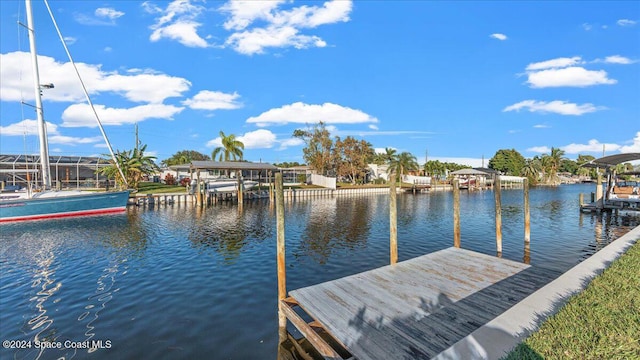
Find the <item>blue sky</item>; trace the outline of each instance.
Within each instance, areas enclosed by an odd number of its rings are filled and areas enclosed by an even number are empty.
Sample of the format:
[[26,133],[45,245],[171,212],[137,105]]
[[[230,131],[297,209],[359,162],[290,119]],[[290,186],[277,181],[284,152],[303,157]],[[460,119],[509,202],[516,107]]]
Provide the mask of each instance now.
[[[500,149],[514,149],[529,158],[560,146],[572,160],[579,154],[598,156],[626,152],[640,152],[640,1],[536,2],[329,1],[325,2],[261,1],[53,1],[51,8],[92,97],[114,149],[125,150],[135,147],[135,124],[148,151],[162,160],[181,150],[195,150],[209,155],[219,142],[218,132],[237,135],[245,144],[245,160],[273,162],[302,162],[302,144],[291,136],[294,130],[324,121],[334,135],[368,140],[377,149],[388,147],[413,153],[422,164],[426,157],[478,166]],[[44,105],[52,155],[92,156],[107,153],[43,2],[35,0],[34,8],[41,83],[54,83],[56,88],[44,90]],[[38,153],[34,109],[20,105],[22,100],[33,103],[28,37],[17,21],[26,23],[23,1],[1,0],[0,5],[0,154]]]

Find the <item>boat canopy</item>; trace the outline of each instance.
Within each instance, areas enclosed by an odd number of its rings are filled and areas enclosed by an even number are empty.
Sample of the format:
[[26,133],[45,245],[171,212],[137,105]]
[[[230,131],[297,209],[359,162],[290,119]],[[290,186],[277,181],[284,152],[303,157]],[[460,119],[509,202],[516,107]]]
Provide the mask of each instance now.
[[454,171],[449,174],[456,175],[490,175],[487,172],[470,168],[465,168],[455,171]]
[[640,153],[623,153],[619,154],[611,155],[596,159],[582,165],[582,167],[595,168],[597,167],[604,168],[615,166],[619,164],[628,162],[636,160],[640,160]]

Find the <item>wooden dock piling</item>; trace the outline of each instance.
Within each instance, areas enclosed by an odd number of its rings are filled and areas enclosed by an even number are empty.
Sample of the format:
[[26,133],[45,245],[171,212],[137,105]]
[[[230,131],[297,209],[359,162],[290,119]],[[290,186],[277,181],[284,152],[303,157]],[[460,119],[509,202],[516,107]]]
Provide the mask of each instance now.
[[389,200],[390,206],[389,216],[390,222],[390,264],[396,264],[398,259],[397,240],[397,203],[396,182],[396,178],[395,173],[391,173],[391,181],[389,190],[390,202]]
[[496,250],[499,257],[502,252],[502,231],[501,226],[502,228],[501,205],[501,189],[500,176],[496,174],[494,182],[495,186],[494,185],[495,205],[495,217],[496,239]]
[[453,207],[454,213],[453,217],[454,227],[454,247],[460,248],[461,239],[460,238],[460,197],[459,180],[454,178],[453,183]]
[[527,177],[523,181],[523,194],[524,198],[523,202],[524,212],[524,240],[526,245],[530,243],[531,236],[530,235],[530,214],[529,191],[529,182]]
[[275,174],[276,198],[277,242],[277,275],[278,283],[279,317],[279,327],[286,327],[286,316],[282,307],[282,301],[287,297],[286,284],[285,246],[285,227],[284,204],[283,183],[282,174],[279,172]]

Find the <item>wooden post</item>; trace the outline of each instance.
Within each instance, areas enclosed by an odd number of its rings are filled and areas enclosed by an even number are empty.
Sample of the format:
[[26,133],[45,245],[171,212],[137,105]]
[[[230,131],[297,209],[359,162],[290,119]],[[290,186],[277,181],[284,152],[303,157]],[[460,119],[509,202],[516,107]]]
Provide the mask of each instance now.
[[584,193],[580,193],[579,196],[579,204],[581,208],[584,204]]
[[523,179],[524,206],[524,238],[525,244],[530,244],[530,212],[529,191],[529,187],[528,178]]
[[602,184],[602,177],[600,173],[598,173],[597,182],[596,193],[595,198],[596,196],[596,207],[598,210],[603,208],[604,202]]
[[454,227],[454,247],[460,248],[460,197],[459,180],[454,178],[453,183],[453,205],[454,213],[453,217]]
[[502,254],[502,236],[501,227],[502,223],[501,214],[501,187],[500,176],[496,174],[495,177],[495,187],[494,191],[495,199],[495,213],[496,235],[496,249],[498,254]]
[[279,321],[279,327],[286,327],[286,316],[281,308],[282,306],[281,301],[285,299],[287,295],[286,286],[285,246],[285,229],[284,206],[284,199],[282,174],[279,172],[275,174],[275,184],[277,231],[277,269],[278,291]]
[[244,191],[243,187],[242,176],[238,177],[238,196],[237,194],[238,202],[238,207],[239,211],[242,211],[244,198]]
[[392,265],[397,263],[398,256],[397,247],[397,203],[396,182],[395,173],[391,174],[390,193],[389,191],[390,199],[390,209],[389,213],[390,225],[390,262]]

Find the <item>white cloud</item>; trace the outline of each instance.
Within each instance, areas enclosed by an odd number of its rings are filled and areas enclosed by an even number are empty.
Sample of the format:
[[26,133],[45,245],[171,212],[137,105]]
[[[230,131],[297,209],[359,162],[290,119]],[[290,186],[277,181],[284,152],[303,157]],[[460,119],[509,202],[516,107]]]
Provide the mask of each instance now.
[[527,151],[531,152],[540,153],[550,153],[551,151],[551,149],[549,147],[545,146],[535,146],[537,147],[532,147],[527,149]]
[[609,56],[604,59],[605,64],[606,63],[617,64],[631,64],[636,62],[628,58],[618,55],[612,55],[614,56]]
[[[103,105],[95,105],[96,111],[103,125],[114,125],[131,124],[154,118],[163,119],[170,119],[175,115],[181,112],[184,108],[171,105],[159,104],[148,104],[127,108],[108,108]],[[96,127],[97,125],[93,113],[88,104],[75,104],[70,106],[62,112],[63,127]]]
[[96,17],[105,18],[106,18],[110,20],[114,20],[121,17],[125,15],[125,13],[121,11],[118,11],[112,8],[96,8],[95,13]]
[[125,15],[125,13],[112,8],[103,7],[105,8],[97,8],[94,12],[93,16],[81,13],[74,13],[74,19],[79,23],[84,25],[88,25],[111,26],[116,25],[116,20],[121,17]]
[[[38,136],[38,129],[37,120],[28,120],[28,119],[6,126],[0,126],[0,133],[4,136]],[[47,132],[49,134],[58,134],[57,125],[53,124],[49,122],[46,122]]]
[[349,15],[352,9],[352,1],[334,0],[325,2],[322,6],[300,6],[286,10],[280,9],[280,6],[289,3],[284,1],[230,1],[220,7],[220,11],[229,15],[228,19],[224,24],[224,28],[234,32],[226,39],[225,44],[241,54],[250,55],[264,53],[266,48],[280,48],[293,47],[299,49],[314,47],[324,47],[328,44],[322,39],[315,35],[302,34],[300,30],[318,27],[323,25],[350,21]]
[[378,119],[359,110],[354,109],[331,103],[325,103],[321,105],[306,104],[301,102],[298,102],[278,108],[273,108],[255,117],[251,117],[247,119],[247,123],[253,123],[260,127],[272,125],[282,125],[290,123],[309,124],[314,124],[322,121],[326,124],[345,124],[368,123],[377,123]]
[[150,37],[151,42],[156,42],[162,39],[168,39],[175,40],[188,47],[198,47],[202,48],[210,46],[205,39],[198,34],[198,30],[203,24],[195,20],[206,10],[203,6],[191,4],[190,0],[174,0],[163,9],[147,1],[142,4],[145,11],[152,14],[158,14],[155,24],[149,27],[153,31]]
[[617,25],[625,27],[630,27],[636,25],[637,22],[633,20],[625,19],[621,19],[617,21]]
[[246,28],[256,20],[263,20],[268,21],[273,18],[272,11],[278,8],[285,0],[275,0],[273,1],[229,1],[222,6],[220,10],[230,15],[229,19],[224,24],[224,28],[228,30],[242,30]]
[[369,129],[373,130],[377,130],[375,131],[379,130],[378,126],[373,124],[371,124],[367,127],[369,127]]
[[288,139],[282,140],[280,142],[280,146],[278,150],[283,150],[287,148],[296,146],[300,146],[304,144],[304,140],[297,138],[292,138]]
[[591,24],[587,23],[583,23],[582,26],[585,31],[589,31],[594,27]]
[[550,126],[545,124],[538,124],[533,126],[535,128],[550,128]]
[[258,129],[258,130],[246,133],[237,139],[245,145],[245,149],[272,148],[276,142],[276,135],[270,131],[265,129]]
[[[80,138],[61,135],[58,129],[58,126],[49,122],[46,122],[48,138],[48,142],[51,144],[63,144],[67,145],[88,144],[102,142],[103,140],[102,136]],[[7,127],[0,126],[0,133],[4,136],[38,136],[38,129],[37,120],[24,120],[17,123],[6,126]]]
[[528,71],[535,71],[547,69],[562,68],[575,65],[583,63],[581,57],[576,56],[569,58],[558,58],[550,60],[534,63],[529,64],[526,69]]
[[559,100],[548,102],[532,100],[525,100],[509,106],[502,110],[503,112],[514,111],[518,111],[525,109],[531,112],[554,113],[565,115],[581,115],[605,109],[604,107],[597,107],[590,103],[582,104],[580,105]]
[[[283,140],[279,140],[275,134],[269,130],[263,129],[257,129],[259,130],[252,131],[236,137],[237,140],[242,142],[246,149],[269,149],[279,145],[278,151],[294,146],[299,146],[305,143],[303,140],[296,138],[287,138]],[[221,137],[217,137],[205,143],[207,147],[217,147],[222,146]]]
[[192,99],[188,99],[182,102],[182,104],[191,108],[200,110],[237,109],[242,107],[242,104],[236,101],[241,96],[236,93],[231,94],[215,91],[204,90],[195,95]]
[[502,41],[507,40],[508,37],[506,35],[499,33],[495,33],[490,35],[491,38],[494,38]]
[[564,151],[568,154],[577,154],[589,152],[598,153],[602,153],[603,147],[608,151],[616,151],[620,149],[620,146],[616,144],[605,144],[601,143],[594,139],[588,141],[588,144],[577,144],[573,143],[559,148]]
[[582,67],[565,67],[567,68],[556,69],[556,68],[532,72],[528,73],[528,82],[532,88],[561,87],[586,87],[595,85],[610,84],[616,84],[617,80],[608,78],[607,72],[603,70],[588,70]]
[[[185,79],[158,73],[142,72],[131,72],[127,75],[103,71],[100,65],[94,65],[83,63],[76,63],[77,67],[90,94],[105,93],[109,92],[123,95],[128,101],[159,103],[168,98],[182,96],[183,92],[189,90],[191,83]],[[30,54],[25,52],[13,52],[5,54],[0,54],[0,92],[4,101],[32,101],[34,97],[32,86],[33,78],[30,66]],[[51,83],[55,84],[55,89],[48,89],[43,93],[45,101],[83,101],[85,97],[72,66],[69,62],[62,63],[49,56],[38,56],[41,83]]]
[[61,144],[73,146],[83,144],[93,144],[103,142],[103,136],[87,137],[82,138],[59,135],[54,135],[52,136],[48,136],[48,140],[50,144]]
[[324,3],[322,7],[314,6],[302,6],[286,11],[280,11],[275,13],[272,22],[276,25],[295,26],[305,28],[314,28],[321,25],[336,23],[341,22],[346,22],[350,20],[349,15],[352,9],[352,1],[332,0]]
[[238,32],[231,35],[224,44],[231,47],[238,52],[245,55],[262,54],[267,47],[288,47],[292,46],[297,49],[302,49],[312,47],[310,46],[322,47],[326,46],[326,42],[316,36],[298,35],[298,29],[291,27],[270,27],[264,28],[253,29],[249,31]]
[[634,139],[632,140],[630,145],[625,145],[620,147],[620,152],[624,153],[639,152],[640,154],[640,131],[637,131],[635,135]]
[[73,45],[77,40],[76,38],[72,37],[64,37],[64,40],[65,44],[69,45]]

